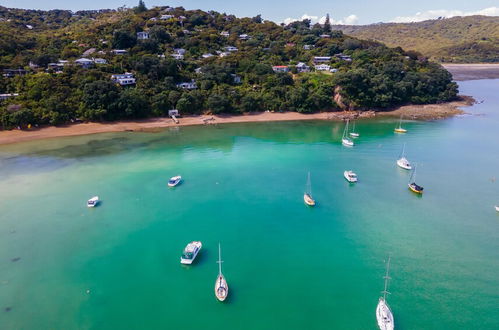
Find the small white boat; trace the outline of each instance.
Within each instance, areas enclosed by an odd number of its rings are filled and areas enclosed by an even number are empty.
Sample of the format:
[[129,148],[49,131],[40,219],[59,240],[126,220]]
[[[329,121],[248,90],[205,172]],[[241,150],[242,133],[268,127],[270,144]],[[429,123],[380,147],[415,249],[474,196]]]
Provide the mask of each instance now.
[[356,138],[357,138],[361,135],[359,133],[355,132],[355,122],[354,120],[353,125],[352,132],[349,133],[350,136]]
[[229,288],[225,278],[222,272],[222,268],[221,264],[224,262],[221,259],[221,254],[220,243],[219,246],[219,259],[217,262],[219,265],[219,273],[216,280],[215,285],[214,292],[215,290],[215,295],[218,300],[223,302],[227,297],[228,296]]
[[168,186],[170,187],[174,187],[176,186],[181,182],[182,178],[181,176],[175,176],[171,178],[170,179],[168,182]]
[[495,206],[496,211],[499,212],[499,206]]
[[96,207],[99,203],[100,201],[98,196],[95,196],[91,198],[87,201],[87,207],[92,207],[90,208]]
[[309,171],[307,181],[306,190],[303,197],[304,199],[305,204],[309,206],[315,206],[315,201],[312,197],[311,181],[310,177],[310,173]]
[[194,241],[187,244],[187,245],[184,250],[180,259],[181,264],[192,264],[202,247],[202,243],[199,241]]
[[411,164],[410,163],[405,157],[405,143],[403,149],[401,156],[397,161],[397,165],[402,168],[407,170],[411,170],[412,168]]
[[376,316],[378,325],[381,330],[394,330],[394,318],[391,310],[389,306],[386,301],[386,295],[390,293],[387,291],[388,285],[388,281],[390,278],[388,275],[389,273],[390,257],[388,258],[386,274],[384,277],[385,281],[385,285],[383,293],[383,297],[380,297],[378,304],[376,308]]
[[346,170],[345,172],[344,170],[344,176],[347,181],[351,183],[354,183],[358,181],[358,179],[357,174],[350,170]]
[[343,133],[342,140],[342,144],[345,146],[350,147],[354,146],[354,142],[349,138],[347,133],[348,131],[349,122],[348,119]]
[[394,129],[395,133],[406,133],[407,131],[406,129],[402,128],[401,124],[402,120],[402,116],[400,117],[399,126]]

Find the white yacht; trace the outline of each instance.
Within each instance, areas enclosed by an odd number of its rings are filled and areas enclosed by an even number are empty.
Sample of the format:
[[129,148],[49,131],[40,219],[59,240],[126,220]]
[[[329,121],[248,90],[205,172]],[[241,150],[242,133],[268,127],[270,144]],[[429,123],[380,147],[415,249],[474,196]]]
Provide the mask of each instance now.
[[222,272],[222,267],[221,265],[223,261],[221,259],[221,254],[220,243],[219,246],[219,259],[217,262],[219,265],[219,273],[216,280],[214,289],[216,297],[219,301],[223,301],[227,298],[229,290],[229,288],[225,278]]
[[496,211],[498,211],[499,213],[499,206],[495,206]]
[[311,181],[310,176],[310,172],[308,172],[308,176],[307,181],[306,190],[303,197],[304,199],[305,204],[309,206],[315,206],[316,203],[312,196]]
[[350,170],[346,170],[345,172],[344,170],[344,176],[347,181],[351,183],[354,183],[358,181],[358,179],[357,174]]
[[98,196],[95,196],[91,198],[87,201],[87,207],[92,207],[92,208],[98,205],[100,200]]
[[397,165],[402,168],[407,170],[411,170],[412,168],[411,164],[410,163],[405,157],[405,143],[403,149],[401,156],[397,161]]
[[355,120],[353,123],[353,127],[351,132],[348,134],[352,137],[356,138],[360,136],[360,134],[355,131]]
[[376,308],[376,316],[378,325],[381,330],[394,330],[394,320],[392,312],[389,306],[386,301],[386,296],[389,292],[387,290],[388,280],[390,279],[388,275],[389,274],[390,258],[388,258],[386,274],[384,277],[385,281],[385,285],[383,293],[383,297],[380,297],[378,304]]
[[182,178],[181,176],[175,176],[171,178],[170,179],[168,182],[168,186],[170,187],[174,187],[176,186],[181,182]]
[[348,119],[343,133],[342,140],[342,144],[345,146],[350,147],[354,146],[354,142],[349,138],[347,133],[348,131],[349,121]]
[[202,247],[202,243],[199,241],[194,241],[187,244],[187,245],[184,250],[180,259],[181,264],[192,264]]

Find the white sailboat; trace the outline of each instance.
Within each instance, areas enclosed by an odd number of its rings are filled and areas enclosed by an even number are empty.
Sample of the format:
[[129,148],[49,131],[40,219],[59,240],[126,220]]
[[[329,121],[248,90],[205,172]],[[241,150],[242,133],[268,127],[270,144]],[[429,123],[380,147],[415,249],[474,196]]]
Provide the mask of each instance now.
[[342,140],[342,144],[345,146],[350,147],[354,146],[354,142],[349,138],[347,133],[348,133],[349,120],[347,120],[345,128],[343,133]]
[[219,301],[223,301],[227,298],[229,290],[228,285],[225,278],[222,273],[222,266],[221,253],[220,242],[219,245],[219,259],[217,262],[219,265],[219,273],[216,280],[215,287],[215,293],[216,297]]
[[499,206],[495,206],[496,211],[499,212]]
[[411,170],[412,168],[411,164],[410,163],[405,157],[405,144],[404,142],[403,150],[401,156],[397,161],[397,165],[402,168],[407,170]]
[[396,127],[394,131],[396,132],[394,133],[406,133],[407,131],[406,129],[402,128],[401,124],[402,120],[402,115],[400,118],[399,125],[400,126]]
[[308,172],[308,176],[307,181],[306,190],[303,197],[304,199],[305,204],[309,206],[315,206],[315,201],[312,197],[311,181],[310,176],[310,172]]
[[385,282],[383,293],[383,297],[380,297],[376,310],[376,316],[378,325],[381,330],[394,330],[394,320],[392,312],[388,304],[387,305],[386,297],[389,292],[387,291],[388,287],[389,273],[390,259],[390,255],[387,264],[386,275],[384,276]]
[[356,138],[360,136],[360,134],[356,132],[355,131],[355,120],[353,123],[352,131],[348,134],[352,137]]

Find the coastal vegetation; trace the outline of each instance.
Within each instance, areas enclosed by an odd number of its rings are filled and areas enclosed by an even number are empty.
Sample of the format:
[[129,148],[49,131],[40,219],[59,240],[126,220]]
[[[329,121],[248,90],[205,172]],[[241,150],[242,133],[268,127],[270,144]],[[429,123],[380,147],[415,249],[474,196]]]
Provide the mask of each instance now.
[[405,104],[421,104],[443,102],[456,99],[457,87],[448,71],[417,52],[388,47],[377,41],[368,41],[349,36],[331,27],[329,23],[311,25],[309,19],[283,26],[262,19],[260,15],[250,18],[241,18],[213,11],[187,10],[181,7],[155,7],[148,10],[141,0],[137,7],[109,10],[72,12],[61,10],[44,11],[0,8],[0,68],[4,73],[0,79],[0,94],[7,94],[0,103],[0,120],[3,128],[24,127],[31,125],[58,125],[78,120],[107,121],[166,116],[169,109],[178,109],[181,114],[218,113],[241,113],[253,111],[286,111],[309,112],[346,109],[383,109]]
[[448,63],[495,63],[499,62],[499,17],[481,16],[472,16],[447,18],[410,23],[382,23],[367,25],[339,25],[333,27],[347,34],[360,38],[376,40],[392,47],[401,47],[407,50],[414,50],[422,53],[436,61]]

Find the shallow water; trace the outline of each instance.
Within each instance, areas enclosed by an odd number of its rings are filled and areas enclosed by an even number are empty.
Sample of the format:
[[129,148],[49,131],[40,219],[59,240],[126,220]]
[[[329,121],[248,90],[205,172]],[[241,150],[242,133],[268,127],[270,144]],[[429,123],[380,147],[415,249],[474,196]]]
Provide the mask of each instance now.
[[[392,255],[389,303],[398,329],[499,329],[499,214],[493,208],[499,197],[499,149],[499,80],[460,82],[461,92],[484,102],[465,109],[473,114],[435,122],[404,121],[408,134],[394,135],[395,120],[381,119],[358,121],[356,127],[361,136],[353,149],[341,146],[342,123],[326,122],[297,122],[234,124],[173,129],[158,133],[114,133],[37,141],[0,147],[0,329],[376,329],[375,308],[382,288],[386,255]],[[417,182],[426,188],[421,198],[406,189],[410,174],[394,165],[405,142],[407,158],[418,164]],[[216,302],[213,289],[218,269],[216,262],[218,241],[222,246],[223,268],[231,290],[227,303]],[[204,246],[193,267],[178,264],[182,248],[191,240],[201,240]],[[311,174],[315,209],[302,204],[308,170]],[[342,177],[344,169],[353,169],[359,176],[359,183],[350,186]],[[166,188],[168,178],[181,173],[185,181],[175,189]],[[86,209],[85,201],[97,193],[103,201],[96,209]]]

